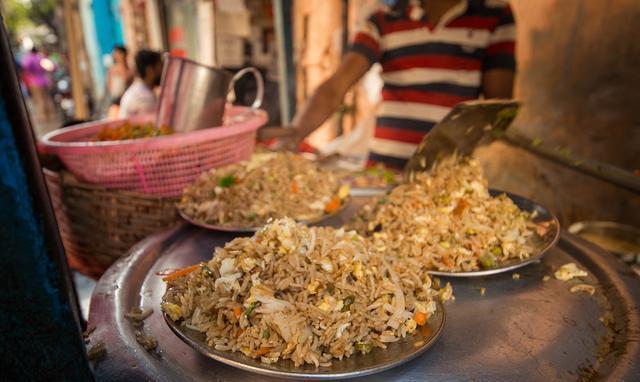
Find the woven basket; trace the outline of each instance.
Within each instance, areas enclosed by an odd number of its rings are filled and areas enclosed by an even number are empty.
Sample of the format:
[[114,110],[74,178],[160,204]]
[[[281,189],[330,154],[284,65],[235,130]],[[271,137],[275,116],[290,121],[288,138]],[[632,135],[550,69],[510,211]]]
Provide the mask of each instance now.
[[[254,150],[256,137],[256,130],[267,122],[267,115],[264,111],[235,106],[229,106],[225,115],[227,122],[223,126],[145,139],[97,142],[92,141],[102,128],[122,125],[126,120],[101,120],[55,130],[42,137],[39,143],[39,153],[56,155],[64,164],[67,170],[83,182],[112,189],[131,191],[170,197],[179,197],[185,187],[194,181],[205,171],[249,159]],[[135,124],[153,121],[154,115],[133,117],[129,121]]]
[[65,171],[59,172],[45,169],[44,172],[59,229],[70,266],[82,273],[93,278],[99,278],[112,263],[124,254],[136,243],[151,234],[174,224],[179,220],[175,206],[177,199],[108,189],[79,182],[74,176]]

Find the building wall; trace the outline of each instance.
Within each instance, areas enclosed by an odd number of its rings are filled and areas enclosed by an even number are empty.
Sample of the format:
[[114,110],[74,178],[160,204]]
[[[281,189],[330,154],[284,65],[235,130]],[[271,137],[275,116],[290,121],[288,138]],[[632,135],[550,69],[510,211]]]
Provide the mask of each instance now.
[[88,57],[91,72],[93,96],[96,100],[100,99],[104,94],[105,76],[104,67],[102,63],[102,58],[95,24],[94,11],[91,5],[92,0],[79,0],[79,7],[82,23],[83,34],[86,52]]
[[[296,65],[296,101],[299,109],[304,102],[312,95],[316,88],[335,72],[339,64],[342,51],[342,0],[298,0],[293,2],[294,24],[293,28],[294,44],[294,61]],[[337,131],[337,122],[335,118],[331,118],[309,136],[309,143],[319,146],[334,138]]]
[[[631,171],[640,168],[640,114],[636,113],[640,90],[640,42],[635,36],[640,32],[640,3],[634,0],[538,0],[534,2],[525,0],[511,0],[518,25],[518,43],[517,54],[519,65],[515,96],[525,103],[514,126],[523,133],[570,149],[572,153],[613,164]],[[547,205],[560,216],[563,224],[589,219],[620,221],[640,226],[640,196],[537,158],[520,150],[497,143],[480,153],[491,181],[496,187],[522,194]]]

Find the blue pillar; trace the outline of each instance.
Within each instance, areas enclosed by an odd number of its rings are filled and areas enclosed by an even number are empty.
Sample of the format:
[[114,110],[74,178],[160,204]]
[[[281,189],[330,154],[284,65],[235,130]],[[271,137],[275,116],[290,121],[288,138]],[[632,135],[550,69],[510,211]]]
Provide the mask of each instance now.
[[42,175],[26,110],[19,88],[5,29],[0,19],[0,109],[0,325],[0,378],[5,381],[45,380],[50,381],[84,381],[93,379],[87,360],[81,335],[78,307],[63,249]]

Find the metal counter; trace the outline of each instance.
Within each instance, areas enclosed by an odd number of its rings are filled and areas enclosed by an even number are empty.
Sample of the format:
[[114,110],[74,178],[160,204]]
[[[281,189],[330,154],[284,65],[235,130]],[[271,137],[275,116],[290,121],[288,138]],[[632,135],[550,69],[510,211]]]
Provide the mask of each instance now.
[[[470,279],[442,278],[442,282],[451,281],[456,299],[446,303],[447,323],[438,342],[421,356],[398,368],[356,380],[379,381],[534,381],[600,379],[616,381],[637,380],[640,373],[640,282],[624,264],[611,255],[575,236],[562,232],[560,243],[539,262],[506,274]],[[89,337],[90,345],[103,340],[107,354],[94,368],[98,381],[125,381],[144,380],[167,381],[189,380],[202,381],[267,381],[272,379],[238,370],[205,357],[178,339],[164,322],[159,305],[166,286],[155,272],[165,269],[181,267],[209,259],[214,248],[233,238],[235,234],[208,231],[184,224],[147,238],[131,250],[129,255],[112,266],[96,286],[92,299],[88,327],[96,327]],[[135,327],[123,316],[134,307],[153,308],[153,313],[145,320],[143,332],[154,336],[160,345],[150,353],[135,341]],[[553,278],[553,273],[559,266],[572,261],[590,273],[587,279],[563,282]],[[596,292],[592,297],[585,293],[571,294],[569,287],[582,282],[596,285]],[[479,288],[485,288],[486,293],[481,296]],[[339,218],[332,224],[341,224]],[[543,281],[547,274],[551,279]]]

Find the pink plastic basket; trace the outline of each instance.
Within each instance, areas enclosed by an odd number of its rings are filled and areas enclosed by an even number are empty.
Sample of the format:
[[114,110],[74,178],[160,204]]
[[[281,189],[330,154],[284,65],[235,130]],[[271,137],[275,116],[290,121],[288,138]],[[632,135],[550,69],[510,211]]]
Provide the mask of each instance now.
[[[126,120],[104,120],[56,130],[44,136],[39,144],[40,152],[57,155],[71,173],[84,182],[118,190],[126,190],[172,197],[179,196],[187,185],[192,182],[203,172],[211,168],[218,167],[249,159],[255,147],[256,130],[267,122],[267,114],[262,110],[252,111],[243,107],[228,107],[226,114],[228,122],[224,126],[153,138],[121,141],[89,142],[104,126],[118,126]],[[131,118],[131,123],[138,123],[152,121],[154,116]]]

